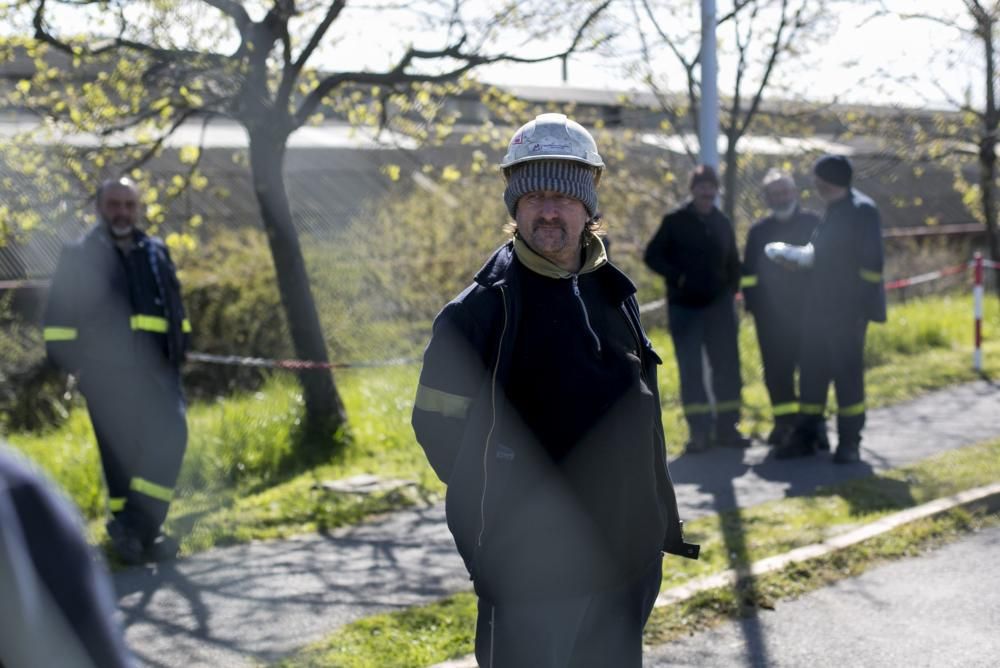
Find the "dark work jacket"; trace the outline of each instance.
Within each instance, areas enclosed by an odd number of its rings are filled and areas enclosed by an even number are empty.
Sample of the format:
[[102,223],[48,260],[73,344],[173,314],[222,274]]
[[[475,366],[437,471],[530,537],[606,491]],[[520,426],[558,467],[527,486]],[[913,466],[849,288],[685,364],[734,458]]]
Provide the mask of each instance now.
[[821,219],[817,213],[797,207],[791,218],[782,222],[773,215],[764,218],[752,225],[748,233],[745,250],[741,286],[746,308],[757,318],[781,321],[797,322],[801,321],[807,283],[800,271],[788,268],[767,258],[764,253],[765,244],[776,242],[783,242],[791,245],[802,246],[809,243]]
[[135,231],[135,244],[128,256],[120,252],[104,226],[99,223],[77,242],[64,247],[49,292],[44,319],[46,345],[49,358],[66,371],[93,374],[109,371],[141,372],[160,371],[176,375],[188,347],[190,327],[185,314],[175,268],[164,242],[139,231]]
[[[511,241],[496,251],[469,286],[439,313],[425,356],[413,417],[415,433],[437,475],[448,484],[446,504],[448,525],[480,595],[495,600],[591,593],[638,577],[662,551],[696,557],[697,547],[683,543],[675,496],[667,467],[656,380],[659,360],[641,326],[632,282],[605,260],[599,240],[591,236],[589,260],[579,274],[545,278],[530,275]],[[609,411],[607,421],[581,415],[596,426],[583,438],[560,438],[557,425],[537,426],[543,412],[526,409],[526,397],[508,397],[519,364],[522,392],[526,360],[513,358],[535,336],[571,340],[578,348],[600,340],[605,355],[621,355],[620,363],[632,365],[633,375],[624,412]],[[553,303],[553,321],[536,333],[521,330],[525,299],[558,300],[560,293],[577,311]],[[541,387],[559,387],[574,370],[545,369],[534,381]],[[606,388],[589,385],[588,405],[601,406]],[[526,280],[543,294],[524,292]],[[518,240],[519,253],[531,252]],[[528,263],[545,262],[536,255]],[[566,412],[562,404],[554,413]]]
[[851,189],[847,196],[829,205],[822,221],[815,231],[812,239],[815,255],[814,263],[808,277],[807,318],[832,325],[862,321],[884,322],[886,318],[886,299],[882,272],[884,257],[880,215],[873,201],[861,192]]
[[701,218],[690,203],[665,215],[657,232],[646,248],[644,261],[651,269],[665,278],[668,301],[673,304],[691,307],[707,306],[726,293],[735,294],[739,289],[741,271],[739,253],[732,224],[726,216],[716,208],[705,218]]
[[66,668],[124,668],[133,664],[115,617],[116,608],[114,592],[103,561],[84,540],[82,522],[70,504],[55,491],[56,487],[32,471],[0,443],[0,591],[4,592],[0,614],[0,666],[58,666]]

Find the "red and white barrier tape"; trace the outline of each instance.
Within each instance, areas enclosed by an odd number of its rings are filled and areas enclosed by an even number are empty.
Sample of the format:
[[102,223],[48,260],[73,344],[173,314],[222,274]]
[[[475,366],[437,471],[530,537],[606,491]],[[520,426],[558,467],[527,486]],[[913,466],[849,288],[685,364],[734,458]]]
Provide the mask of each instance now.
[[960,273],[970,266],[969,264],[962,264],[936,271],[930,272],[907,278],[893,280],[886,283],[884,288],[888,291],[899,289],[928,282],[952,275]]

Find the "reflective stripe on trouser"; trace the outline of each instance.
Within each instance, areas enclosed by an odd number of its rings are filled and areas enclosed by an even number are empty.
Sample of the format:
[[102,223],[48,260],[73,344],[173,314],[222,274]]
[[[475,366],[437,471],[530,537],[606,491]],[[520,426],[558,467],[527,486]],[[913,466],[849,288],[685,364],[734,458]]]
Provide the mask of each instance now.
[[[679,372],[682,404],[690,432],[707,436],[715,423],[717,429],[727,430],[734,427],[739,418],[740,410],[741,383],[737,337],[737,323],[733,295],[727,295],[704,307],[690,307],[668,304],[669,325]],[[711,377],[712,391],[717,402],[714,417],[705,386],[702,350],[707,355],[712,372]]]
[[867,321],[861,321],[854,323],[837,323],[833,326],[810,322],[806,327],[803,339],[800,381],[803,421],[807,429],[822,423],[823,411],[830,382],[833,381],[838,408],[837,419],[838,433],[841,441],[859,439],[866,419],[865,407],[863,354]]
[[155,536],[167,514],[171,492],[176,482],[186,445],[187,435],[184,401],[177,376],[168,371],[161,376],[136,371],[122,372],[107,370],[101,373],[83,373],[81,379],[81,390],[85,397],[97,440],[109,496],[109,509],[124,524],[148,540]]
[[[796,389],[795,372],[799,365],[802,326],[800,317],[789,318],[786,314],[766,313],[755,313],[756,332],[762,360],[765,384],[769,394],[774,422],[790,422],[796,420],[799,407],[799,399]],[[798,316],[799,312],[796,308],[793,315]]]

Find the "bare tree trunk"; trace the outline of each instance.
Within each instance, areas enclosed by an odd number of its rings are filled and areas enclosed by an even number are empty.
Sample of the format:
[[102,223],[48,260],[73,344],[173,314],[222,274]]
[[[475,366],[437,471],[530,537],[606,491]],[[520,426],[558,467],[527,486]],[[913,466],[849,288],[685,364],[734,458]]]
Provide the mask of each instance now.
[[[284,181],[283,170],[286,137],[265,127],[255,127],[250,132],[250,162],[254,191],[258,200],[273,259],[281,301],[286,315],[295,353],[300,359],[328,362],[328,354],[297,233],[294,228]],[[347,424],[346,411],[337,391],[331,370],[299,370],[299,381],[303,389],[308,430],[319,435],[333,433]],[[327,453],[317,452],[321,457]]]

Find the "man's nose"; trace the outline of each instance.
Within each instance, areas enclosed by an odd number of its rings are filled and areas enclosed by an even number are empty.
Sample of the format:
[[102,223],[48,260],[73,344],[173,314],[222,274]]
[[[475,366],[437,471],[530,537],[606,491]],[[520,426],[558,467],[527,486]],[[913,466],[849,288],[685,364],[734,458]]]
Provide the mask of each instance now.
[[545,198],[543,201],[541,209],[541,216],[548,220],[558,217],[559,213],[559,208],[553,199]]

